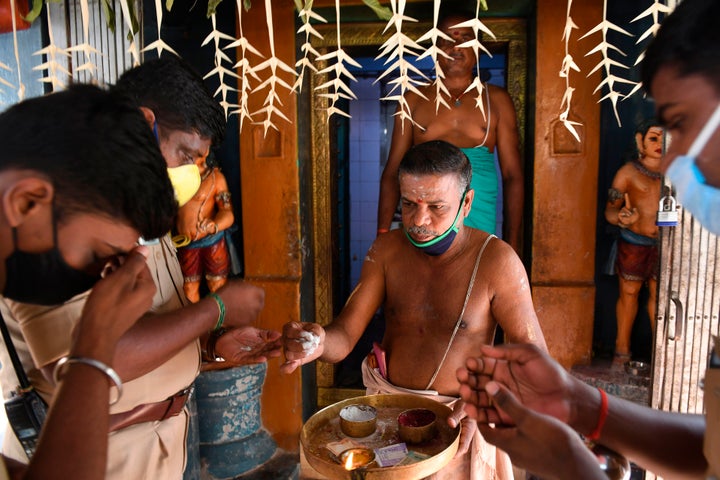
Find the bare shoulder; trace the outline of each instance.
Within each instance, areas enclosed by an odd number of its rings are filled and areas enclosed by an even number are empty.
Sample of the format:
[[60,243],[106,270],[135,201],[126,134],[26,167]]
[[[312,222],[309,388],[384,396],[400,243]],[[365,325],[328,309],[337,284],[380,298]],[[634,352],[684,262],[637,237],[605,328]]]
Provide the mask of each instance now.
[[632,179],[639,173],[631,164],[632,163],[628,162],[621,166],[616,173],[614,179],[613,183],[623,183],[623,184]]
[[[416,93],[412,91],[408,91],[404,94],[404,98],[407,104],[411,111],[415,109],[419,105],[427,101],[426,99]],[[427,86],[419,88],[419,90],[422,94],[426,96],[430,93]]]
[[502,129],[500,133],[515,132],[516,130],[516,113],[515,106],[508,92],[503,88],[492,85],[488,85],[491,108],[499,122],[506,126],[512,126],[512,129]]
[[403,230],[399,229],[395,229],[378,236],[374,241],[368,250],[366,255],[365,260],[380,264],[384,264],[397,257],[403,247],[403,243],[405,243]]
[[517,285],[519,281],[524,283],[527,275],[523,263],[511,246],[501,239],[494,236],[488,239],[489,234],[475,229],[475,238],[473,238],[474,250],[472,261],[474,263],[478,255],[482,254],[477,273],[487,280],[487,286],[492,292],[507,286]]
[[[510,263],[520,262],[520,259],[512,247],[500,238],[495,237],[489,240],[484,254],[494,261],[505,263],[511,262]],[[490,235],[484,232],[482,233],[489,236]]]
[[501,87],[494,85],[490,84],[486,84],[486,88],[488,88],[488,94],[492,102],[499,105],[513,105],[512,100],[507,90]]

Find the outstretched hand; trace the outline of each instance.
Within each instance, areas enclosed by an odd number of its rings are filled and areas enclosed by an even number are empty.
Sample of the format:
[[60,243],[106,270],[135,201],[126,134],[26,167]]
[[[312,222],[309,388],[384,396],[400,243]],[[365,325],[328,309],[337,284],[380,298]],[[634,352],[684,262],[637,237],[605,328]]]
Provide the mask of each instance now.
[[281,353],[280,332],[258,328],[250,326],[245,326],[229,330],[217,339],[215,346],[215,352],[225,360],[224,366],[231,366],[254,364],[266,362],[270,358],[279,357]]
[[514,464],[546,479],[582,478],[588,480],[606,480],[607,478],[600,468],[597,458],[584,444],[577,433],[565,424],[550,416],[537,413],[523,406],[509,389],[495,382],[486,383],[487,393],[502,416],[511,420],[515,427],[494,427],[482,424],[477,426],[485,440],[508,453]]
[[524,406],[541,413],[550,415],[565,423],[570,420],[571,410],[570,397],[572,381],[567,372],[545,352],[530,344],[506,344],[495,347],[486,345],[480,348],[481,356],[468,358],[465,367],[457,370],[457,377],[460,383],[460,396],[466,403],[465,409],[469,416],[481,423],[490,423],[513,425],[513,419],[496,408],[485,391],[486,385],[491,381],[502,384],[518,398]]
[[288,322],[284,325],[282,343],[286,361],[281,365],[280,370],[283,373],[291,373],[300,366],[321,356],[324,348],[325,331],[322,326],[315,323]]

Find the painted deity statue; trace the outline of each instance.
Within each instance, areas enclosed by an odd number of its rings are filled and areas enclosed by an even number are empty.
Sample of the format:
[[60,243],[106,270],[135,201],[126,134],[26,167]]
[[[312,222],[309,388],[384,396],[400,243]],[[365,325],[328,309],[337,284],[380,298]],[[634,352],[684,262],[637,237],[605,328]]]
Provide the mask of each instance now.
[[192,199],[179,209],[176,225],[177,233],[189,243],[178,248],[178,256],[184,277],[184,292],[189,301],[195,302],[199,301],[201,281],[204,276],[209,291],[214,292],[225,284],[230,270],[230,257],[224,231],[232,226],[234,219],[230,194],[225,177],[217,166],[212,163],[214,159],[209,158],[196,161],[201,175],[201,186]]
[[616,174],[609,192],[605,212],[607,222],[620,227],[620,236],[617,242],[617,256],[615,262],[615,270],[618,275],[619,285],[619,295],[616,307],[617,331],[613,367],[618,368],[631,359],[630,340],[632,329],[638,310],[638,298],[643,284],[647,283],[649,294],[647,308],[653,334],[655,329],[655,316],[657,291],[658,251],[657,243],[658,231],[656,220],[661,193],[661,175],[660,170],[663,151],[663,129],[654,121],[644,122],[636,131],[635,138],[638,156],[621,167]]

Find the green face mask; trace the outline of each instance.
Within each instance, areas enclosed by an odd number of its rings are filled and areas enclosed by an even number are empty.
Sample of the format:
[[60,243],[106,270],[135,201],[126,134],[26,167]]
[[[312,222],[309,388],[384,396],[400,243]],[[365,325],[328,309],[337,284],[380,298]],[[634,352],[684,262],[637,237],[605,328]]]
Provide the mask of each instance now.
[[442,234],[426,242],[418,242],[412,239],[407,230],[404,230],[406,236],[412,245],[418,248],[428,255],[433,256],[438,256],[446,252],[450,248],[460,228],[457,225],[467,191],[467,189],[463,194],[456,216],[451,226]]

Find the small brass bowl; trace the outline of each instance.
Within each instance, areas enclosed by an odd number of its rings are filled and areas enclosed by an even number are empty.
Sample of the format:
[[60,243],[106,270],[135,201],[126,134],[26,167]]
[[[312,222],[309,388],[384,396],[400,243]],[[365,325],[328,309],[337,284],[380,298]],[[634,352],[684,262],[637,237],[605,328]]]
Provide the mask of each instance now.
[[638,361],[628,361],[624,365],[626,373],[635,376],[648,376],[650,369],[650,365],[644,362]]
[[375,461],[375,452],[369,448],[361,448],[351,448],[344,451],[340,454],[340,461],[346,470],[353,470],[367,466]]
[[346,436],[358,438],[366,437],[374,433],[376,429],[377,413],[376,409],[370,405],[352,404],[341,409],[339,413],[341,430]]
[[403,411],[398,417],[399,438],[403,441],[410,444],[417,444],[426,442],[434,438],[437,434],[436,415],[434,412],[428,409],[418,408]]
[[605,447],[596,444],[592,446],[591,450],[595,454],[601,468],[605,473],[609,480],[629,480],[631,475],[631,467],[629,461],[623,456]]

